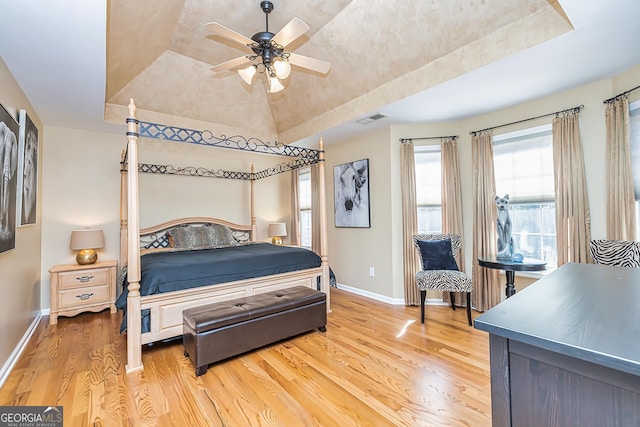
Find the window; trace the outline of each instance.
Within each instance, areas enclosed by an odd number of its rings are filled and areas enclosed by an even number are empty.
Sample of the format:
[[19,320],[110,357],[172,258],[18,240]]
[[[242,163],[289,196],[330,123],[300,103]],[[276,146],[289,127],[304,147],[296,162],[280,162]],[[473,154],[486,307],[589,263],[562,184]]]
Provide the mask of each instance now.
[[534,258],[546,261],[548,268],[555,268],[557,264],[557,251],[555,221],[555,207],[552,134],[550,124],[540,127],[494,136],[493,141],[495,178],[497,195],[502,196],[509,194],[511,208],[512,234],[516,252],[523,254],[525,258]]
[[630,115],[630,144],[633,178],[635,191],[636,223],[636,240],[640,241],[640,101],[637,101],[629,105]]
[[301,246],[308,249],[311,249],[312,243],[312,225],[311,202],[312,199],[311,194],[311,178],[310,168],[300,170],[298,175],[299,183],[299,198],[300,220],[300,236]]
[[414,153],[415,161],[416,187],[416,196],[418,227],[418,233],[442,233],[442,200],[441,193],[442,189],[441,166],[441,154],[440,145],[417,146]]

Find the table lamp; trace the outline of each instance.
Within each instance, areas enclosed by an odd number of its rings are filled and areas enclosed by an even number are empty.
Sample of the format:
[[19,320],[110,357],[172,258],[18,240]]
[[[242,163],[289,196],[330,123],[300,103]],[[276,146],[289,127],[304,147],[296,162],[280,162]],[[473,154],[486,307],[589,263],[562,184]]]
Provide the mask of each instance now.
[[70,247],[71,250],[78,250],[76,258],[77,264],[84,265],[94,264],[97,260],[97,254],[95,249],[104,248],[104,237],[102,229],[84,229],[82,230],[73,230],[71,234]]
[[287,235],[285,223],[272,223],[268,225],[268,233],[269,237],[272,237],[272,243],[275,245],[282,245],[283,242],[281,238]]

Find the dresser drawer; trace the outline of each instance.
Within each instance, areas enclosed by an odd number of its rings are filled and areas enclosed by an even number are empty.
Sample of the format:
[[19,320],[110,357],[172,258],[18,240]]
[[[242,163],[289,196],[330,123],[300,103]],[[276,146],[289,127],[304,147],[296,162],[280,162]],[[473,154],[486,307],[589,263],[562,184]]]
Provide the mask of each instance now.
[[107,302],[110,300],[109,289],[110,289],[109,285],[104,285],[100,286],[83,287],[79,289],[60,291],[58,293],[58,308],[61,309],[75,307],[85,306]]
[[86,287],[96,285],[109,284],[109,269],[105,268],[99,268],[97,269],[91,269],[79,271],[62,272],[58,273],[59,280],[58,289],[67,289],[79,287]]

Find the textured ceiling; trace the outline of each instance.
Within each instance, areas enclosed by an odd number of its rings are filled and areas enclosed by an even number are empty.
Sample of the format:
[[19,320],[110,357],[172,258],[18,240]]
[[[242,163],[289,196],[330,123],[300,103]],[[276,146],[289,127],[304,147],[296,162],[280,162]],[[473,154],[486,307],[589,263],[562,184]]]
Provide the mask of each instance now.
[[274,10],[269,16],[269,31],[276,32],[295,16],[312,27],[307,33],[288,46],[287,50],[330,62],[332,70],[325,76],[294,67],[290,77],[285,80],[285,91],[273,94],[266,93],[263,79],[255,79],[253,86],[246,85],[235,72],[230,71],[213,76],[210,66],[244,55],[245,51],[236,43],[214,35],[204,27],[206,23],[215,21],[248,37],[265,29],[265,20],[258,1],[200,0],[164,0],[160,8],[156,0],[109,0],[107,10],[106,119],[121,124],[130,98],[134,98],[141,117],[147,120],[162,119],[167,123],[185,118],[199,122],[208,122],[214,133],[247,132],[264,139],[292,142],[353,119],[376,108],[389,104],[572,30],[559,5],[552,0],[471,0],[464,2],[445,0],[416,1],[366,0],[300,0],[285,2],[274,0]]

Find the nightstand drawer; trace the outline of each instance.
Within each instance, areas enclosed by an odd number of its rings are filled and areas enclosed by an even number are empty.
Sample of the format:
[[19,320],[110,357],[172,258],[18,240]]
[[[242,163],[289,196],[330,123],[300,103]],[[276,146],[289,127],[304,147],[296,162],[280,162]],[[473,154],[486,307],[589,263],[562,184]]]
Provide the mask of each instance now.
[[61,291],[58,292],[58,308],[62,309],[64,308],[83,306],[107,302],[110,300],[109,293],[110,288],[109,285],[104,285],[100,286],[84,287],[80,289]]
[[79,287],[84,287],[96,285],[101,285],[109,283],[109,269],[103,268],[98,269],[91,269],[79,271],[62,272],[58,273],[59,280],[58,289],[69,289]]

